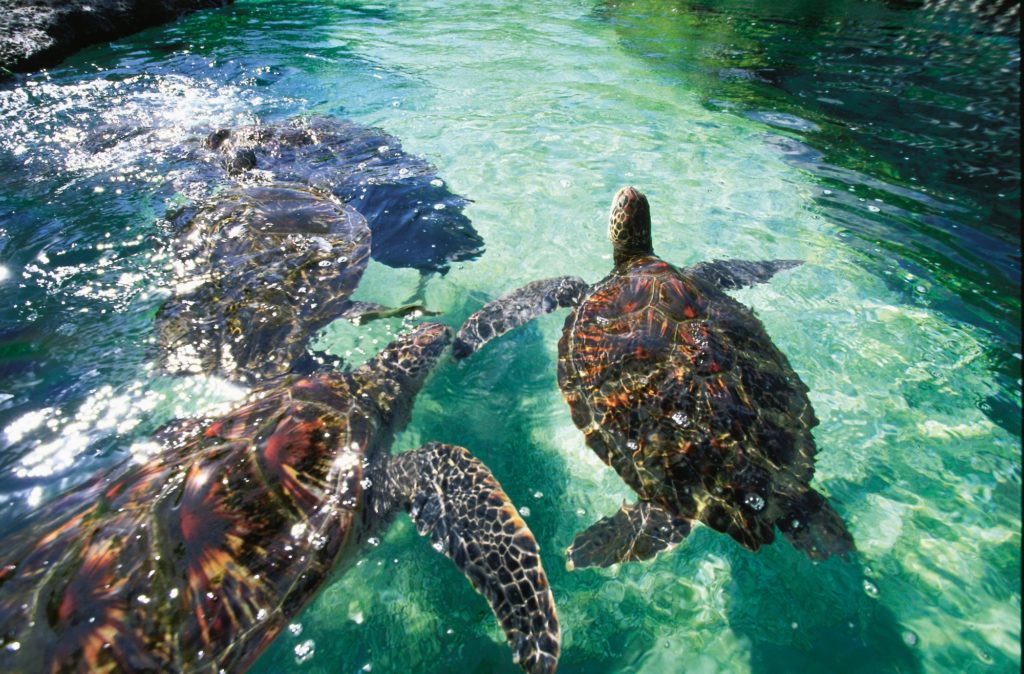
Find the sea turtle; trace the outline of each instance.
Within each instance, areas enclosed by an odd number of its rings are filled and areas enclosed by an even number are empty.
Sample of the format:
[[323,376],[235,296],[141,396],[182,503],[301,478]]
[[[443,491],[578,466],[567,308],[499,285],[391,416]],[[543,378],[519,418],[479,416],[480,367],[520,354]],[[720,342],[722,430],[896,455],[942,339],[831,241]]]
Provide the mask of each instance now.
[[483,241],[463,212],[468,200],[449,191],[434,166],[422,158],[406,153],[397,138],[379,129],[332,117],[310,116],[273,124],[264,123],[216,130],[203,143],[213,164],[221,166],[232,176],[246,181],[294,182],[333,195],[365,215],[373,234],[371,257],[391,267],[414,268],[424,273],[447,272],[451,262],[472,259],[481,254]]
[[776,525],[798,550],[817,560],[853,550],[853,541],[840,517],[810,484],[816,447],[810,430],[818,423],[807,395],[808,390],[752,312],[723,291],[768,281],[776,272],[801,264],[794,260],[757,261],[719,260],[679,269],[653,255],[648,202],[644,194],[626,186],[612,200],[609,227],[614,256],[613,272],[592,287],[576,276],[537,281],[490,302],[467,319],[457,334],[453,354],[462,359],[496,336],[558,307],[575,307],[565,324],[559,344],[558,382],[588,445],[636,491],[640,499],[578,534],[568,552],[570,568],[649,558],[683,540],[697,520],[755,550],[774,539]]
[[555,671],[561,636],[554,603],[533,536],[489,470],[463,448],[434,442],[392,457],[389,452],[393,435],[407,423],[412,400],[452,337],[449,327],[426,322],[399,337],[366,364],[350,372],[327,369],[262,390],[248,403],[220,418],[173,423],[156,434],[164,452],[140,465],[131,463],[98,478],[46,508],[19,533],[5,541],[0,566],[0,671],[70,672],[75,671],[242,671],[304,606],[333,572],[351,561],[366,540],[386,527],[395,511],[403,508],[434,547],[452,560],[489,602],[523,670],[534,673]]
[[160,307],[156,319],[160,365],[169,372],[217,373],[228,378],[251,382],[285,374],[308,357],[305,344],[313,333],[339,317],[362,319],[426,311],[419,304],[394,309],[350,300],[370,257],[371,232],[363,215],[329,195],[320,194],[296,184],[237,186],[218,195],[185,225],[174,248],[175,284],[173,295]]

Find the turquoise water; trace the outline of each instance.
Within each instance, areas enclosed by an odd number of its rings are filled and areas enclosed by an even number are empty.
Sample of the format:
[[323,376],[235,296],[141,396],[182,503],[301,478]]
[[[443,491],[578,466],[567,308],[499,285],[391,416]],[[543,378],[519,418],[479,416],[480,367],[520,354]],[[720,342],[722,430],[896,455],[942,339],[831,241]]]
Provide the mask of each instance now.
[[[485,254],[426,280],[424,300],[453,327],[486,300],[538,277],[572,273],[597,281],[612,265],[604,232],[608,201],[619,186],[633,183],[651,198],[656,252],[680,265],[717,257],[775,257],[807,260],[767,285],[740,291],[807,384],[819,419],[816,485],[848,521],[860,551],[856,560],[812,564],[783,541],[755,554],[704,528],[655,561],[601,571],[564,571],[564,550],[577,532],[633,496],[585,446],[556,387],[554,362],[563,313],[544,317],[462,363],[444,362],[426,387],[396,451],[433,439],[465,445],[488,464],[525,515],[540,543],[562,618],[564,672],[1016,672],[1020,668],[1021,456],[1019,21],[994,4],[980,13],[967,2],[730,3],[620,3],[240,2],[80,53],[58,68],[3,86],[0,96],[0,531],[58,493],[129,454],[134,442],[171,417],[222,410],[245,391],[216,379],[167,377],[152,370],[148,349],[155,311],[166,296],[170,265],[156,244],[168,235],[164,212],[192,191],[177,150],[219,126],[307,114],[336,115],[383,128],[432,162],[452,190],[473,200],[465,211],[486,242]],[[257,672],[517,672],[487,606],[401,517],[375,548],[322,593],[255,665]],[[397,319],[359,327],[338,322],[318,335],[317,345],[358,362],[402,327]],[[419,273],[371,263],[356,298],[398,304],[417,292]]]

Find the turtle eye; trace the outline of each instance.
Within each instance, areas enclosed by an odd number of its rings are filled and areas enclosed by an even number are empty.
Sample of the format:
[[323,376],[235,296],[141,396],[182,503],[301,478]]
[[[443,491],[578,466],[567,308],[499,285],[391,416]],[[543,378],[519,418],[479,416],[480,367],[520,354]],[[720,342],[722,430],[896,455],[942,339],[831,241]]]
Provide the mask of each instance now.
[[621,209],[625,209],[625,208],[629,202],[629,199],[627,195],[623,194],[619,199],[618,206]]

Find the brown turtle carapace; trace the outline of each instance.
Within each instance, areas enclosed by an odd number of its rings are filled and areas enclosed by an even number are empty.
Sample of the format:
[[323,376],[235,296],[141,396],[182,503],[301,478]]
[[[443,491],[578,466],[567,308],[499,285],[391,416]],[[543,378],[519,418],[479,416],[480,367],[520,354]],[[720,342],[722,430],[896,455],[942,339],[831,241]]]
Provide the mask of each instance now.
[[173,247],[176,270],[174,292],[159,309],[155,320],[161,368],[173,373],[214,373],[234,380],[252,383],[304,369],[315,358],[306,351],[310,336],[336,319],[364,320],[415,313],[431,313],[418,304],[394,308],[351,300],[371,255],[371,230],[362,214],[336,198],[292,183],[276,183],[269,185],[250,185],[222,191],[196,212],[182,230]]
[[156,435],[165,452],[145,465],[130,465],[98,478],[42,510],[0,553],[0,672],[97,672],[240,671],[247,666],[318,591],[333,570],[351,562],[367,539],[387,526],[394,512],[404,509],[433,547],[451,559],[490,604],[521,667],[529,673],[553,673],[559,655],[560,631],[552,596],[533,535],[488,469],[461,447],[434,443],[392,457],[389,452],[393,435],[407,423],[412,401],[452,337],[448,327],[427,322],[398,338],[366,364],[351,372],[326,370],[255,392],[253,401],[218,419],[171,423]]
[[537,281],[490,302],[467,319],[457,334],[453,353],[463,359],[495,337],[557,307],[573,307],[559,342],[558,383],[588,444],[639,495],[639,501],[598,522],[576,537],[568,552],[570,567],[605,566],[618,562],[650,558],[683,540],[696,520],[730,536],[752,551],[774,540],[776,526],[799,549],[815,560],[845,554],[855,547],[843,520],[810,484],[816,447],[810,430],[817,424],[806,387],[751,311],[723,291],[769,281],[775,273],[802,264],[794,260],[757,261],[719,260],[679,269],[653,255],[649,206],[645,195],[628,186],[613,197],[608,235],[613,244],[614,270],[593,286],[574,276]]

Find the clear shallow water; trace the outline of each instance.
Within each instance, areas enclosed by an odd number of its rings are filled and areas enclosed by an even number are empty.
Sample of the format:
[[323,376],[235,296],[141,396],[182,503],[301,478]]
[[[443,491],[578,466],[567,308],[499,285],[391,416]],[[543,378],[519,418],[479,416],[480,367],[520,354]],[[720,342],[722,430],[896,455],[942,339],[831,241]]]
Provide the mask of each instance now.
[[[245,393],[216,380],[168,378],[148,368],[147,341],[170,274],[158,243],[166,238],[165,209],[200,191],[176,149],[225,124],[327,113],[382,127],[433,162],[452,190],[474,200],[465,211],[486,241],[486,254],[427,280],[425,300],[454,326],[485,300],[538,277],[572,272],[597,281],[612,265],[604,233],[608,200],[619,185],[634,183],[651,197],[658,254],[680,265],[714,257],[799,257],[808,263],[765,286],[740,292],[807,383],[819,418],[816,487],[829,495],[850,525],[861,553],[853,563],[810,564],[783,541],[754,555],[705,528],[656,561],[599,572],[564,572],[562,551],[579,531],[633,495],[584,445],[555,384],[554,359],[563,314],[547,316],[461,364],[443,363],[420,397],[397,451],[434,439],[466,445],[489,465],[527,518],[542,547],[565,629],[561,672],[1018,671],[1020,663],[1020,312],[1018,23],[971,12],[968,3],[804,3],[782,12],[769,3],[684,4],[554,2],[538,6],[432,3],[241,2],[81,53],[60,68],[0,89],[0,426],[0,531],[48,498],[127,455],[133,443],[170,417],[211,411]],[[456,571],[400,519],[361,563],[328,587],[256,665],[255,671],[516,671],[489,611]],[[360,327],[337,323],[320,334],[317,344],[355,360],[378,349],[401,324],[395,321]],[[396,304],[416,292],[418,273],[371,264],[356,298]]]

